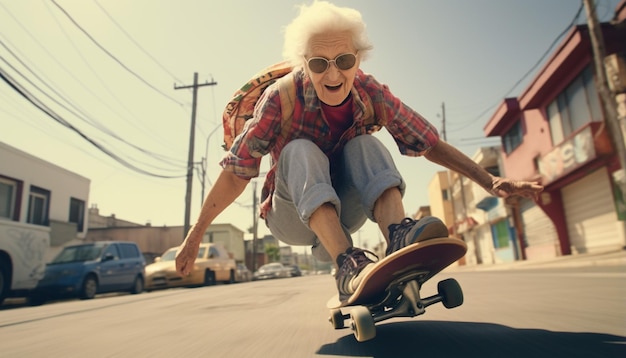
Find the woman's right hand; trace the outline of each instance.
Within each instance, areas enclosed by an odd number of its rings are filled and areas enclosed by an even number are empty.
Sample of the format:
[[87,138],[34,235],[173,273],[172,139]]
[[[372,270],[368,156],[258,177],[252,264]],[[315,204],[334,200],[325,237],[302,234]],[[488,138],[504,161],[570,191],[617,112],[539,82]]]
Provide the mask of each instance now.
[[200,242],[201,242],[203,233],[199,233],[192,227],[180,248],[176,254],[175,262],[176,264],[176,269],[179,275],[186,276],[190,274],[191,272],[198,254]]

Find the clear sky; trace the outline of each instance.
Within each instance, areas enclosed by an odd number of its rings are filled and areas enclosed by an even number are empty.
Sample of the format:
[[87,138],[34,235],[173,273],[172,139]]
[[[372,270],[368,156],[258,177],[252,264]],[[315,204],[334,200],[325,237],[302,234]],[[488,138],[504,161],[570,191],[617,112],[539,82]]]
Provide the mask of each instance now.
[[[5,82],[0,82],[0,141],[91,179],[89,206],[97,205],[103,215],[159,226],[178,226],[184,223],[187,162],[192,103],[192,91],[174,87],[192,84],[195,71],[201,83],[215,81],[218,85],[199,88],[194,162],[207,158],[207,191],[220,169],[217,164],[222,155],[221,112],[234,91],[257,71],[281,59],[283,35],[282,30],[297,14],[298,0],[250,0],[228,1],[206,0],[0,0],[0,68],[40,102],[62,118],[63,126],[12,90]],[[445,101],[447,140],[470,156],[480,147],[500,142],[484,138],[482,129],[502,99],[519,95],[540,66],[526,76],[558,37],[573,23],[585,23],[584,12],[575,20],[581,0],[404,0],[374,1],[336,0],[337,5],[353,7],[361,11],[375,50],[361,68],[386,84],[402,100],[442,129],[442,105]],[[403,158],[385,130],[377,135],[388,145],[409,186],[404,201],[406,213],[413,213],[421,206],[428,205],[427,185],[441,168],[422,158]],[[245,231],[252,225],[252,184],[216,222],[231,223]],[[193,182],[191,222],[197,217],[201,203],[201,178],[196,170]],[[374,225],[368,223],[354,240],[372,244],[381,239]],[[618,0],[597,0],[600,20],[610,20]],[[270,233],[261,221],[258,235]]]

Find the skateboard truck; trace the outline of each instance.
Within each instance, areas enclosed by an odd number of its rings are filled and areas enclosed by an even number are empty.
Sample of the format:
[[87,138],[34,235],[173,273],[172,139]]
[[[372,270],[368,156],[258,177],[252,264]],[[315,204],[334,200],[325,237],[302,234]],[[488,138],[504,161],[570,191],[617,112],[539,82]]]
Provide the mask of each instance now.
[[346,319],[351,319],[351,327],[357,340],[361,342],[372,339],[376,336],[375,324],[388,319],[398,317],[414,317],[425,313],[427,307],[440,302],[448,309],[460,306],[463,302],[463,294],[460,286],[456,280],[450,279],[438,282],[438,293],[429,297],[421,298],[420,293],[421,286],[429,277],[429,271],[417,271],[408,273],[391,282],[386,290],[384,298],[376,303],[357,306],[351,310],[349,314],[343,314],[340,308],[332,309],[329,320],[335,329],[345,328],[344,323]]

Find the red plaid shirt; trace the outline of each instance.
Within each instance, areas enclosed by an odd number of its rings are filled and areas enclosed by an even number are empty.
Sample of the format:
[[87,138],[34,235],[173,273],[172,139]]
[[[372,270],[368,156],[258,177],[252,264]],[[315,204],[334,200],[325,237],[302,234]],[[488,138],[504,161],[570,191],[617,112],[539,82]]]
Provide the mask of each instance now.
[[261,217],[265,217],[271,206],[271,199],[274,188],[276,164],[283,148],[291,140],[301,138],[310,140],[332,159],[334,153],[339,153],[347,141],[359,135],[369,134],[379,128],[366,119],[368,106],[374,109],[375,123],[385,128],[393,137],[403,155],[420,156],[429,151],[440,139],[436,128],[419,114],[407,106],[391,93],[386,85],[380,84],[374,77],[359,70],[356,75],[352,92],[354,121],[337,142],[331,140],[330,128],[322,114],[321,105],[312,83],[302,69],[294,74],[296,98],[293,118],[286,136],[280,135],[283,130],[280,99],[277,86],[273,85],[266,89],[255,106],[254,117],[247,121],[244,130],[235,140],[231,148],[220,163],[223,168],[230,171],[243,178],[250,179],[258,176],[262,157],[269,153],[271,157],[271,167],[266,177],[262,192]]

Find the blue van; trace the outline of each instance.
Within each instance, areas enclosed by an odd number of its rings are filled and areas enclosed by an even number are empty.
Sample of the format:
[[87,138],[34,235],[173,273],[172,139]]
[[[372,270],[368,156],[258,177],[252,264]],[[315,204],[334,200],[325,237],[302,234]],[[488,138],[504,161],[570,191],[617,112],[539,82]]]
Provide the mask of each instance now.
[[57,298],[76,297],[84,299],[92,299],[97,293],[120,292],[140,293],[144,290],[145,274],[145,260],[137,245],[132,242],[104,241],[67,246],[47,265],[44,276],[38,283],[30,297],[32,303],[41,304],[48,300]]

